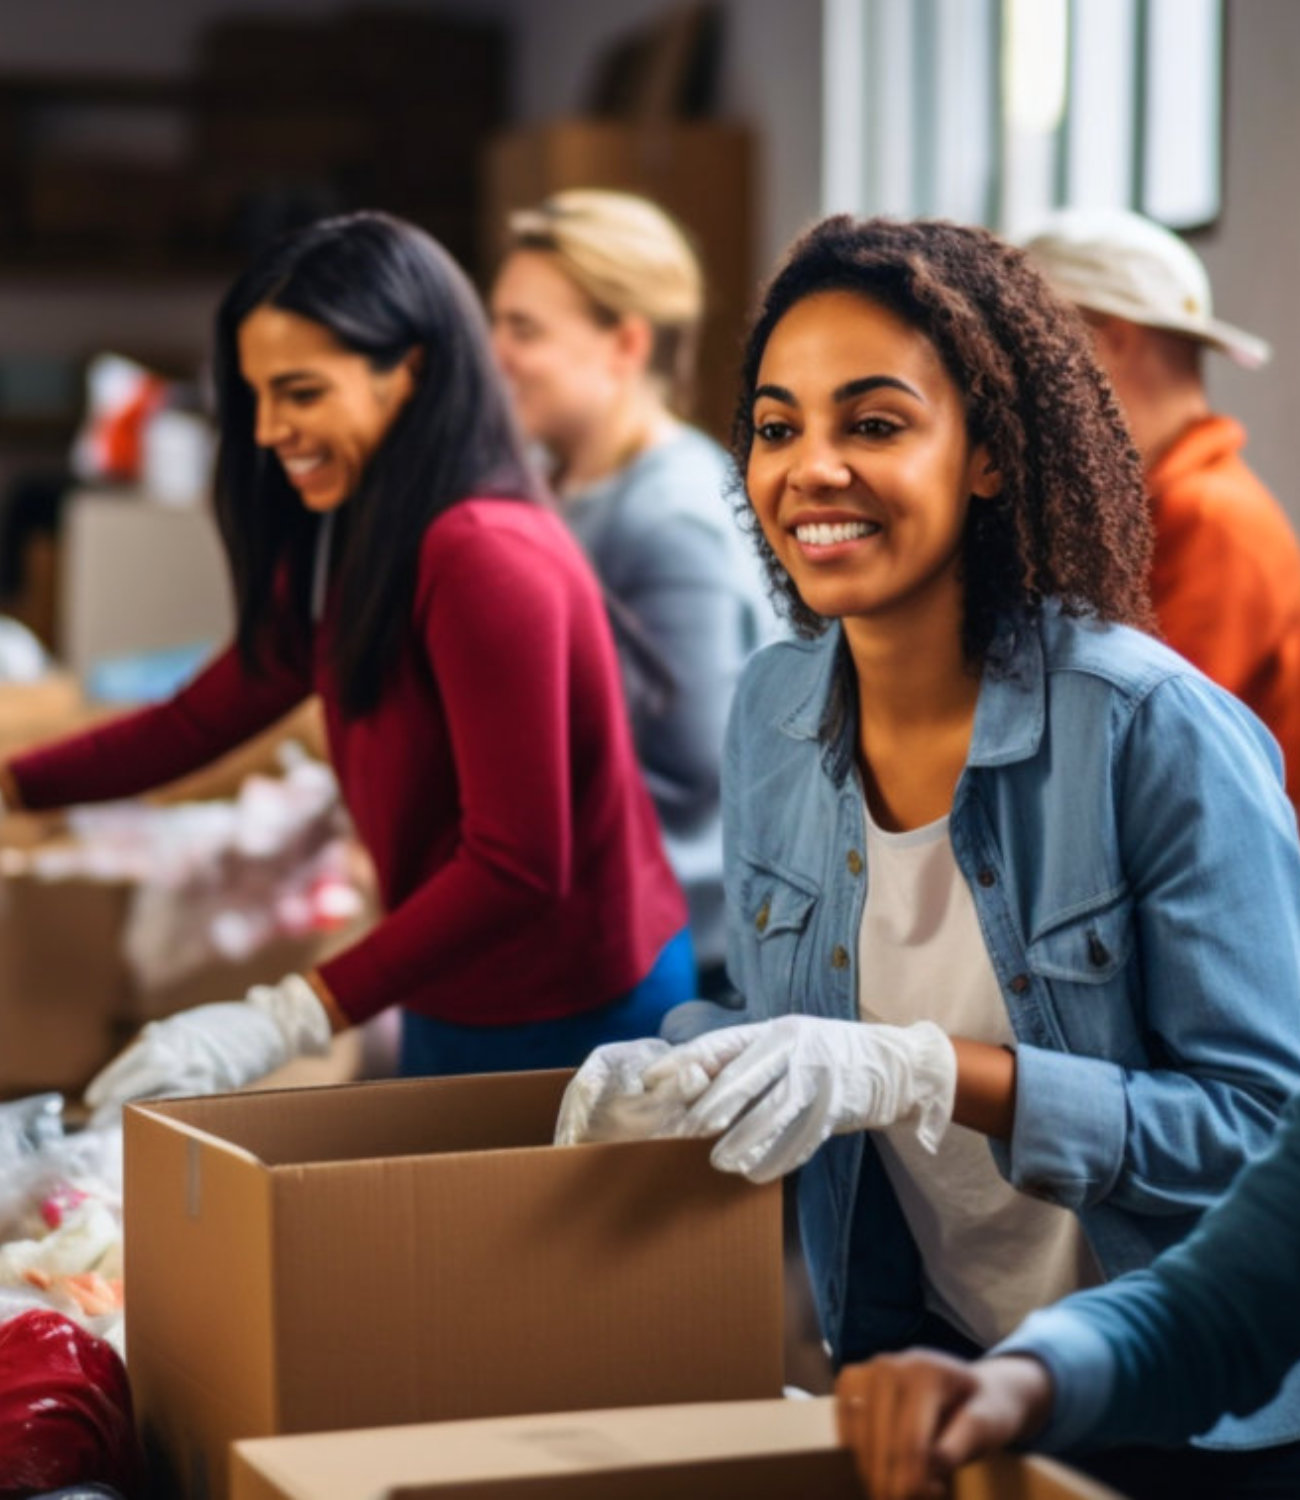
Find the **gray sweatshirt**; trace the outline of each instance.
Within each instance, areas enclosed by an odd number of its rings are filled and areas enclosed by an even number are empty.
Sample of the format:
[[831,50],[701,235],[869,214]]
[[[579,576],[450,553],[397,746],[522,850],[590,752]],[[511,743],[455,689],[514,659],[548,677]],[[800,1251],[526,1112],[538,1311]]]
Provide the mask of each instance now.
[[630,612],[672,676],[676,688],[666,709],[638,708],[639,694],[629,691],[637,753],[657,809],[668,855],[687,896],[697,961],[703,966],[721,963],[724,956],[720,776],[725,725],[739,671],[751,652],[779,632],[756,552],[731,512],[736,473],[726,453],[704,434],[686,426],[641,454],[620,472],[567,499],[565,514],[609,595]]

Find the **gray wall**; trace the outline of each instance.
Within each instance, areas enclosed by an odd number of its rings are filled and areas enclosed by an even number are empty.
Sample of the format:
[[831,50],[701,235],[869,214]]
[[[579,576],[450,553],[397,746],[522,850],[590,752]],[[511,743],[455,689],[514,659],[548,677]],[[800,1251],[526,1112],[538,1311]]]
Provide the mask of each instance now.
[[1250,438],[1247,457],[1300,527],[1300,89],[1300,5],[1294,0],[1229,0],[1227,15],[1227,101],[1224,211],[1215,229],[1195,242],[1211,273],[1217,313],[1272,341],[1275,358],[1260,372],[1242,371],[1225,358],[1211,355],[1206,366],[1214,404],[1244,421]]

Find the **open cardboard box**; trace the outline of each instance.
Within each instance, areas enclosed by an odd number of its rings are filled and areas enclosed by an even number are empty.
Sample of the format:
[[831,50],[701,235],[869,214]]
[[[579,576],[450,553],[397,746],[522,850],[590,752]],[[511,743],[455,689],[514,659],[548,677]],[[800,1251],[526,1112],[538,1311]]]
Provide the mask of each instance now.
[[[765,1400],[561,1414],[241,1442],[233,1450],[231,1500],[665,1500],[864,1500],[848,1453],[837,1446],[831,1399],[802,1401]],[[1047,1459],[1003,1456],[963,1468],[954,1479],[953,1500],[1118,1500],[1114,1492]]]
[[224,1497],[228,1446],[235,1439],[400,1423],[613,1406],[766,1397],[782,1390],[781,1187],[758,1188],[709,1166],[707,1142],[671,1141],[555,1148],[550,1143],[567,1072],[540,1072],[393,1082],[151,1103],[125,1111],[127,1363],[141,1423],[168,1496]]
[[[15,813],[0,822],[0,1042],[0,1099],[52,1088],[74,1096],[145,1022],[198,1004],[239,998],[249,987],[313,967],[361,935],[374,917],[369,911],[339,931],[278,938],[243,960],[212,959],[173,983],[144,989],[132,976],[121,946],[136,888],[128,880],[96,880],[83,875],[50,881],[25,868],[23,857],[62,837],[59,815]],[[313,698],[276,725],[198,773],[158,790],[153,799],[164,803],[232,797],[249,774],[277,772],[279,747],[291,740],[320,755],[324,750],[320,702]],[[34,684],[0,685],[0,760],[26,744],[83,729],[106,712],[86,704],[74,680],[59,675]],[[362,1043],[349,1036],[337,1041],[328,1058],[295,1064],[294,1082],[325,1085],[354,1078],[362,1067]]]
[[[285,974],[307,970],[358,937],[371,920],[368,914],[338,931],[278,938],[243,960],[210,959],[184,977],[159,987],[141,988],[122,950],[135,888],[128,880],[100,881],[83,875],[50,881],[25,870],[0,877],[0,1098],[53,1089],[76,1095],[146,1021],[208,1002],[239,999],[252,984],[279,981]],[[356,1075],[361,1044],[348,1036],[338,1039],[329,1058],[297,1065],[302,1083],[335,1083]],[[4,830],[4,844],[12,849],[33,823],[18,816]]]
[[33,682],[17,683],[0,683],[0,758],[7,758],[22,750],[58,736],[74,732],[106,716],[105,710],[86,703],[79,682],[71,673],[56,672]]

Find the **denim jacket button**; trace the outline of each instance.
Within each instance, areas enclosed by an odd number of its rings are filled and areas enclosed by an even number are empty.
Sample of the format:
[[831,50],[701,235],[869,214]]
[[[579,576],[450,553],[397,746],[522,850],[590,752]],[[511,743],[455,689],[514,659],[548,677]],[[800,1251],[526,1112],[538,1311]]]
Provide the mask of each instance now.
[[847,949],[842,945],[836,945],[831,954],[830,964],[833,969],[842,970],[849,966],[849,955]]
[[1019,973],[1013,977],[1010,983],[1010,987],[1013,992],[1018,995],[1024,994],[1030,987],[1030,981],[1029,976],[1023,973]]
[[977,874],[977,881],[980,886],[986,888],[993,886],[996,882],[996,874],[990,867],[986,866],[980,869]]
[[863,860],[859,851],[851,848],[846,855],[846,864],[849,871],[855,877],[860,875],[863,869]]
[[754,924],[757,931],[761,933],[765,930],[768,924],[770,916],[770,902],[765,900],[760,907],[754,919]]

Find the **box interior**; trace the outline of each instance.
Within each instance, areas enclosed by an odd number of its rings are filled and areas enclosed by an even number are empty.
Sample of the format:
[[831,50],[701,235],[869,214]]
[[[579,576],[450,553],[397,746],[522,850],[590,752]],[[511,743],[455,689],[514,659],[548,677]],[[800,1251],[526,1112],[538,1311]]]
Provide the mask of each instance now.
[[299,1089],[169,1100],[144,1107],[243,1150],[268,1167],[292,1166],[551,1146],[560,1101],[572,1071],[554,1071],[441,1079],[435,1091],[422,1079],[405,1079],[321,1089]]

